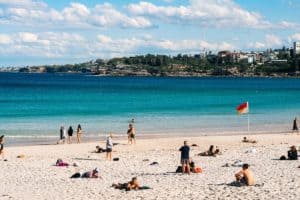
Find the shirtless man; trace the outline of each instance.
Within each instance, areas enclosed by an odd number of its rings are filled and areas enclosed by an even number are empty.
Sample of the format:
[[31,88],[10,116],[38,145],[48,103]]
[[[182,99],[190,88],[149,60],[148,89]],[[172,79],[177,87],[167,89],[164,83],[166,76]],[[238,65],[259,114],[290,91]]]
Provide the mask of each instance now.
[[249,165],[248,164],[244,164],[241,171],[235,174],[236,180],[241,183],[248,185],[246,186],[250,186],[254,185],[254,179],[252,173],[248,168],[249,168]]

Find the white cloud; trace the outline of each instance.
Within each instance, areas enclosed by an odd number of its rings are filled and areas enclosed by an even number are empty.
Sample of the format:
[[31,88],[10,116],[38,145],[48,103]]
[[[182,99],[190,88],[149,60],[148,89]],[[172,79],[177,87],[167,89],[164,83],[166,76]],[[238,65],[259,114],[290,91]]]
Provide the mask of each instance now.
[[42,2],[38,2],[29,0],[8,2],[0,0],[0,4],[5,5],[4,6],[0,13],[0,23],[11,24],[37,26],[55,26],[60,28],[73,27],[106,27],[119,26],[125,28],[148,28],[152,26],[152,23],[146,18],[138,16],[129,16],[118,11],[115,7],[108,3],[99,4],[94,7],[90,8],[83,4],[79,3],[70,3],[70,5],[62,9],[61,11],[51,8],[46,4]]
[[260,42],[252,42],[248,45],[250,48],[259,49],[274,48],[279,47],[284,44],[283,43],[281,38],[273,34],[268,34],[264,36],[266,37],[265,38],[264,41]]
[[263,17],[257,13],[248,11],[242,8],[232,0],[190,0],[189,6],[157,6],[149,2],[143,1],[137,4],[130,4],[127,9],[133,14],[139,16],[149,16],[164,20],[168,22],[175,22],[185,24],[197,24],[202,26],[219,27],[230,27],[237,26],[241,27],[260,28],[267,28],[271,27],[271,23],[263,19]]
[[300,33],[298,33],[291,35],[289,38],[290,42],[295,41],[300,41]]
[[9,35],[5,34],[0,34],[0,45],[3,44],[10,44],[12,41],[11,37]]
[[112,38],[106,35],[99,34],[94,38],[86,38],[78,34],[49,32],[35,33],[25,32],[21,32],[10,35],[0,34],[0,55],[20,55],[38,57],[45,57],[58,58],[73,57],[87,59],[91,57],[95,58],[98,57],[123,56],[135,54],[148,53],[149,49],[155,50],[155,53],[171,54],[182,53],[193,53],[202,51],[203,49],[215,51],[227,49],[228,50],[233,50],[234,46],[229,43],[223,42],[218,43],[216,42],[213,43],[201,40],[174,40],[158,39],[148,35],[140,37],[116,38]]

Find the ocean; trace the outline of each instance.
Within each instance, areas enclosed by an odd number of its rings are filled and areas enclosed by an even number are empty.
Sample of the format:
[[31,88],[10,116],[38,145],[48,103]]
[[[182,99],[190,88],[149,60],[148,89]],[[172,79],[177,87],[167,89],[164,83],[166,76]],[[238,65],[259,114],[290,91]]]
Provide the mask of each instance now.
[[[60,126],[77,128],[78,123],[82,125],[84,137],[97,137],[111,132],[120,135],[126,135],[129,120],[134,119],[137,133],[141,135],[172,134],[186,135],[191,134],[220,134],[228,132],[247,132],[248,116],[250,123],[250,133],[259,132],[274,132],[287,131],[291,129],[292,121],[296,116],[300,116],[300,79],[288,78],[188,78],[162,77],[104,77],[81,74],[46,74],[0,73],[0,133],[9,138],[20,138],[24,140],[34,138],[58,138]],[[237,115],[236,106],[247,101],[249,102],[250,111],[249,115]]]

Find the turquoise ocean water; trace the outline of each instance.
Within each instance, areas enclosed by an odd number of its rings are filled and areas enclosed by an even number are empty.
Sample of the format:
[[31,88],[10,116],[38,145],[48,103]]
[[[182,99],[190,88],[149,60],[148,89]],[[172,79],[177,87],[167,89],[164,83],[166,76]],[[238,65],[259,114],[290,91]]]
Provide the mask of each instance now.
[[125,134],[129,120],[135,119],[138,134],[152,134],[156,133],[173,134],[187,134],[191,133],[200,134],[247,131],[247,115],[241,116],[236,114],[236,106],[246,101],[250,103],[250,125],[251,131],[283,131],[290,130],[292,121],[295,116],[300,116],[300,79],[284,78],[181,78],[127,77],[100,77],[78,74],[36,74],[0,73],[0,134],[4,134],[12,138],[22,137],[26,138],[35,137],[57,137],[60,125],[76,127],[80,122],[86,136],[96,136],[111,132],[118,134]]

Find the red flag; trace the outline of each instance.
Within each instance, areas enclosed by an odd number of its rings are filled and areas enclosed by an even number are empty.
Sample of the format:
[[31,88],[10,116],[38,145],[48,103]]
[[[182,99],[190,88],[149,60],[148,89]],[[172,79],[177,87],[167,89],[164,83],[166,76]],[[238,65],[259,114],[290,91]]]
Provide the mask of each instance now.
[[246,102],[241,104],[236,108],[238,113],[239,114],[247,114],[249,111],[249,106],[248,102]]

